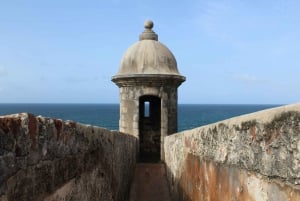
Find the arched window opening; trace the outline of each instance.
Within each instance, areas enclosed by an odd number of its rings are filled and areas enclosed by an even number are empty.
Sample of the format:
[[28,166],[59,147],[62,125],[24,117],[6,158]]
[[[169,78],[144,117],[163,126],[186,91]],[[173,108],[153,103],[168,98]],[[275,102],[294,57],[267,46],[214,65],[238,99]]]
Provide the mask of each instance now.
[[156,96],[152,96],[144,96],[140,97],[139,102],[139,126],[140,156],[140,162],[156,162],[160,161],[161,131],[161,99]]

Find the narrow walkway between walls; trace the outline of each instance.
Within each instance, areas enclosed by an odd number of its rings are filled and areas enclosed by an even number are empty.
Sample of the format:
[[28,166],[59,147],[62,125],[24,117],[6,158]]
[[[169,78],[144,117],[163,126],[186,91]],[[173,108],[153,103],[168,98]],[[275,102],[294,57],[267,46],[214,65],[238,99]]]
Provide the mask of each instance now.
[[132,182],[130,193],[130,197],[129,201],[171,201],[171,198],[169,190],[166,176],[165,165],[162,163],[137,163],[136,167],[133,183]]

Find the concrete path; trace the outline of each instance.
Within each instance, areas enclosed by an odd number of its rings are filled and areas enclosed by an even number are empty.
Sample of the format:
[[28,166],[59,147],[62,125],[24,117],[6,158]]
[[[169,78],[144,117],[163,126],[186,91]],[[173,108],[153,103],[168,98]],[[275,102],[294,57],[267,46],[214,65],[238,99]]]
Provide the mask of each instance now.
[[169,191],[166,177],[166,173],[165,169],[164,164],[160,163],[138,163],[136,167],[135,174],[133,182],[131,186],[130,197],[129,201],[171,201],[171,199]]

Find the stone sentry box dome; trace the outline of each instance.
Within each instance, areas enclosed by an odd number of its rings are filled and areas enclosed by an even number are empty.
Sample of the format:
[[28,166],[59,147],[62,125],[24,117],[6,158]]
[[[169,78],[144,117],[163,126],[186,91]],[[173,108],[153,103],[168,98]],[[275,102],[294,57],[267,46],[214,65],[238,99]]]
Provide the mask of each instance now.
[[120,111],[119,130],[137,137],[139,142],[138,153],[139,160],[143,162],[151,161],[152,162],[164,160],[163,141],[165,136],[177,132],[177,89],[181,83],[185,81],[185,77],[180,74],[177,68],[177,63],[175,58],[171,51],[164,45],[158,41],[158,35],[152,30],[153,26],[153,21],[146,21],[144,25],[145,29],[139,36],[139,41],[128,48],[122,59],[119,71],[116,75],[112,77],[112,81],[118,85],[120,89]]

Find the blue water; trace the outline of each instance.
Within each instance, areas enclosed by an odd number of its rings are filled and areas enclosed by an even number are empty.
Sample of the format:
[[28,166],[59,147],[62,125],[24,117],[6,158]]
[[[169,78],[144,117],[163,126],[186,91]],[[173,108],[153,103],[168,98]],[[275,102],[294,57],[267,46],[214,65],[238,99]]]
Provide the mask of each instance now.
[[[87,124],[89,124],[107,128],[113,130],[118,130],[119,114],[119,104],[0,104],[0,115],[13,114],[23,112],[28,112],[37,115],[41,115],[45,117],[58,118],[65,120],[70,120]],[[180,104],[178,107],[178,130],[180,131],[197,127],[232,117],[269,108],[275,107],[279,105],[227,105],[217,104],[219,105],[211,104]]]

